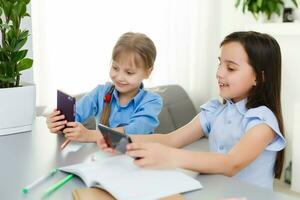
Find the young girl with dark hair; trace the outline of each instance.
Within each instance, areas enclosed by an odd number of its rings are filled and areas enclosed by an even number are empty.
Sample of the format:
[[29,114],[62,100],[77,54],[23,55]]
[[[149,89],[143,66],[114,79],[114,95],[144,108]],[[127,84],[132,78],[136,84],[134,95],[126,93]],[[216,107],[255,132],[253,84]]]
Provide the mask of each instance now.
[[154,44],[151,39],[144,34],[129,32],[121,36],[113,49],[112,56],[112,61],[109,75],[113,83],[107,83],[103,85],[99,85],[93,90],[87,94],[76,103],[76,122],[67,122],[58,110],[54,110],[47,118],[47,125],[52,133],[59,133],[65,126],[69,126],[63,130],[67,139],[83,142],[96,142],[97,137],[101,136],[98,130],[88,130],[80,123],[95,115],[97,121],[114,129],[125,134],[143,133],[145,134],[152,133],[159,123],[158,116],[162,107],[162,101],[159,95],[145,90],[142,81],[148,78],[152,72],[156,55],[156,49]]
[[[222,104],[219,100],[212,100],[201,106],[201,111],[190,123],[168,134],[155,134],[147,136],[135,135],[130,137],[134,143],[127,145],[127,154],[134,157],[140,157],[133,162],[140,167],[161,168],[183,168],[200,172],[232,176],[249,183],[268,188],[273,188],[273,177],[279,178],[282,170],[285,141],[280,99],[281,79],[281,54],[279,45],[274,38],[266,34],[254,32],[234,32],[226,37],[221,44],[221,52],[216,76],[218,83],[220,96],[224,99]],[[200,139],[207,135],[209,140],[210,152],[200,152],[178,149]],[[109,148],[103,139],[98,139],[98,146],[106,151],[115,151]]]

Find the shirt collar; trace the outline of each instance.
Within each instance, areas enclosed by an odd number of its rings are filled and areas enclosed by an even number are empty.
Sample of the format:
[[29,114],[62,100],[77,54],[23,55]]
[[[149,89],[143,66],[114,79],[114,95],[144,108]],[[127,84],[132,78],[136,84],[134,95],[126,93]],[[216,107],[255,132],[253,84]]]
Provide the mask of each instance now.
[[244,115],[248,109],[246,108],[247,98],[246,98],[244,99],[243,99],[235,103],[230,99],[225,101],[228,103],[226,104],[234,105],[240,113]]
[[[121,107],[127,107],[133,100],[134,106],[136,106],[137,102],[141,101],[142,97],[143,99],[144,92],[145,92],[143,83],[142,83],[137,94],[125,105]],[[114,88],[113,95],[116,100],[118,106],[120,106],[119,102],[118,91],[115,89]]]

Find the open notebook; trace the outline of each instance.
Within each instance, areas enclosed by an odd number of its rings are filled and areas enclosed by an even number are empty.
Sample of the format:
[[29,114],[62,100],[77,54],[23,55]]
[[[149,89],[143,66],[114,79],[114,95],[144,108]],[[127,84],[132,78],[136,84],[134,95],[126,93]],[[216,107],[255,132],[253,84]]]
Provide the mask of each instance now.
[[202,188],[200,182],[186,175],[182,172],[175,170],[155,170],[141,169],[133,164],[133,159],[126,155],[115,156],[106,158],[92,162],[87,162],[60,168],[60,170],[78,175],[88,187],[98,187],[106,190],[117,199],[128,200],[137,199],[141,200],[156,199],[174,194],[190,191]]

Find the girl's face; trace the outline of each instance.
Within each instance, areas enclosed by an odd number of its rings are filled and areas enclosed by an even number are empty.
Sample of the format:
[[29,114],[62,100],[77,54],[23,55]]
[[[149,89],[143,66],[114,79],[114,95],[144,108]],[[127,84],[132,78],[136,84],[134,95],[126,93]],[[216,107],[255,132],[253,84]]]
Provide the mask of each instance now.
[[251,65],[248,64],[248,58],[247,54],[242,45],[238,42],[230,42],[225,44],[221,48],[221,55],[219,59],[219,66],[216,74],[218,82],[220,92],[220,96],[225,99],[230,99],[236,102],[248,97],[250,91],[252,87],[256,85],[256,75]]
[[[112,63],[110,71],[110,77],[118,92],[122,94],[129,94],[133,96],[135,95],[141,84],[144,79],[148,78],[151,73],[152,69],[153,68],[147,69],[146,70],[144,66],[143,65],[142,59],[136,54],[129,52],[123,52],[118,55],[116,59],[112,61]],[[139,62],[135,62],[135,60],[141,61]]]

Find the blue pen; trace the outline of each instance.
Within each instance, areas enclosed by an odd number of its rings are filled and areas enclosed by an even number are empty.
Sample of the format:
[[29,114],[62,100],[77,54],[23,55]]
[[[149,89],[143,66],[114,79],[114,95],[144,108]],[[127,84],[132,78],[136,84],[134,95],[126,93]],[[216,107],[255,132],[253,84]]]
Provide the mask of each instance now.
[[22,189],[22,193],[25,194],[27,193],[33,188],[37,185],[41,183],[41,182],[54,175],[58,170],[59,169],[55,168],[53,169],[46,175],[42,177],[41,177],[29,185]]

